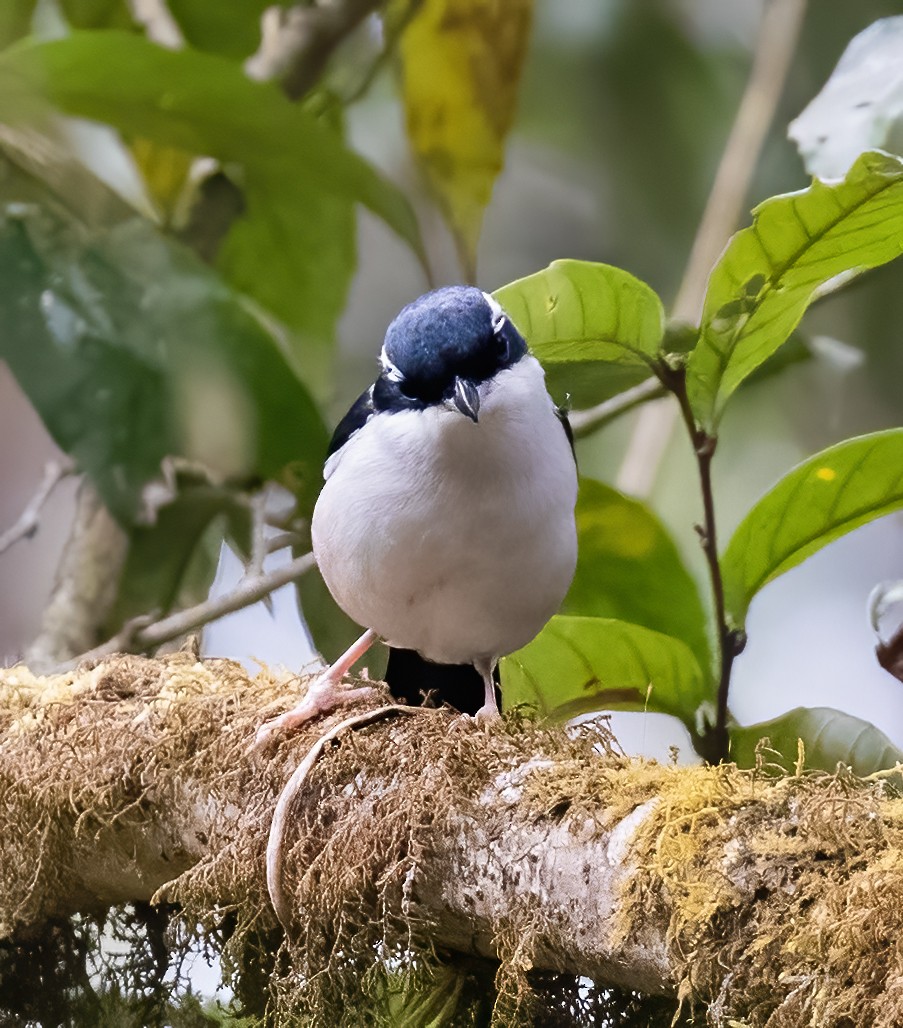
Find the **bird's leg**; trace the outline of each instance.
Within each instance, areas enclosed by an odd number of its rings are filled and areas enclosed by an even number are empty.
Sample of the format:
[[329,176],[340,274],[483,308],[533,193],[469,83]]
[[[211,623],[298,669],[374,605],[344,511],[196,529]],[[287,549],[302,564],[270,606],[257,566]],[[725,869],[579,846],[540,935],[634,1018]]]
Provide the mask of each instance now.
[[323,673],[311,681],[303,698],[295,707],[264,723],[257,731],[254,744],[255,748],[264,745],[275,732],[294,729],[317,715],[329,713],[339,706],[370,696],[375,690],[369,686],[350,688],[342,685],[342,680],[352,665],[366,653],[376,640],[376,632],[368,630]]
[[484,683],[484,703],[475,715],[476,720],[483,722],[489,722],[500,719],[500,714],[497,703],[496,697],[494,675],[494,662],[490,663],[475,663],[476,670],[482,675]]

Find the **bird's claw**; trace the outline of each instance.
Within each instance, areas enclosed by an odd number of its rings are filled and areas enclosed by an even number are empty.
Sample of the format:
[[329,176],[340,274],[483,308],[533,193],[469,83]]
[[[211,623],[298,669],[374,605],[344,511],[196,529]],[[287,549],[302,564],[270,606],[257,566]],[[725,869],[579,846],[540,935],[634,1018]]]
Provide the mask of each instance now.
[[336,682],[329,676],[324,676],[311,683],[305,696],[295,707],[265,722],[258,728],[254,740],[248,749],[249,753],[257,752],[266,747],[277,734],[284,734],[295,730],[317,716],[328,714],[340,706],[369,697],[378,691],[372,686],[348,687]]
[[479,725],[486,728],[494,726],[502,722],[502,717],[496,705],[483,705],[474,716],[475,722]]

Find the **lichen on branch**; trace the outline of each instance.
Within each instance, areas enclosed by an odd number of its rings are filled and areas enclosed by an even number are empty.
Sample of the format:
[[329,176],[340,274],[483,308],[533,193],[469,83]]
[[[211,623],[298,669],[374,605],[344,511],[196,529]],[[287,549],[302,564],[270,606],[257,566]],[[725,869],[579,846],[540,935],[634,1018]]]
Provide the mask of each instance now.
[[768,770],[665,766],[621,756],[604,729],[569,735],[514,715],[489,729],[444,709],[385,719],[338,736],[310,769],[284,840],[284,885],[293,917],[283,939],[264,887],[264,851],[273,809],[284,784],[320,735],[347,715],[323,720],[262,752],[247,752],[260,721],[294,702],[303,684],[289,674],[263,670],[251,678],[238,664],[180,653],[157,659],[121,656],[42,680],[20,666],[0,674],[0,936],[39,931],[47,919],[132,900],[179,903],[186,936],[217,932],[229,921],[224,966],[239,975],[257,947],[281,948],[278,969],[269,976],[272,1010],[284,1020],[314,1015],[336,1024],[386,991],[388,978],[436,982],[460,961],[492,961],[498,990],[496,1023],[528,1023],[533,970],[571,974],[707,1005],[711,1024],[841,1026],[849,1009],[870,1025],[889,1026],[903,1021],[903,957],[895,943],[903,926],[903,804],[886,781],[863,783],[844,772],[771,777]]

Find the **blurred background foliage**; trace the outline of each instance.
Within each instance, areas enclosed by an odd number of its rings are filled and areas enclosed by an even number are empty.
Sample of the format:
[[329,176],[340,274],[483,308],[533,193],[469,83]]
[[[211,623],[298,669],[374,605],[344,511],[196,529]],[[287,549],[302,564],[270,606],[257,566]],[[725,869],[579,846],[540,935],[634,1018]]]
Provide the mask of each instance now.
[[[1,525],[15,521],[57,445],[76,459],[128,536],[124,572],[94,641],[101,642],[141,612],[163,613],[207,595],[223,538],[244,560],[253,557],[254,494],[266,482],[277,482],[296,498],[299,553],[331,425],[371,379],[384,329],[400,307],[432,284],[472,279],[491,291],[562,258],[581,258],[622,267],[672,302],[747,78],[764,3],[741,0],[475,0],[337,4],[345,19],[319,18],[329,7],[193,0],[7,0],[0,9],[0,356]],[[901,424],[900,268],[891,264],[815,307],[782,373],[744,388],[727,412],[714,471],[723,540],[764,490],[802,458],[845,437]],[[865,600],[877,580],[903,577],[903,535],[897,514],[850,535],[761,592],[749,612],[749,646],[737,665],[731,706],[740,722],[763,722],[799,705],[821,739],[836,707],[876,724],[898,748],[903,745],[901,684],[876,665]],[[578,442],[581,472],[591,480],[581,497],[581,536],[614,570],[604,590],[579,575],[565,614],[624,618],[648,630],[668,623],[704,667],[712,641],[698,633],[706,574],[695,532],[699,500],[690,446],[675,435],[643,506],[611,491],[636,422],[632,413]],[[849,40],[876,19],[899,12],[891,0],[822,0],[809,6],[788,78],[744,207],[809,183],[786,127],[820,89]],[[39,542],[0,557],[0,647],[17,657],[36,634],[73,510],[71,482],[43,512]],[[206,650],[297,664],[302,626],[287,616],[269,636],[247,621],[207,632]],[[308,574],[299,588],[316,644],[331,657],[351,630],[333,611],[317,577]],[[664,754],[673,743],[690,753],[684,727],[643,713],[616,722],[624,746]],[[661,576],[638,580],[629,566],[629,541],[605,551],[605,525],[627,523],[657,551]],[[636,374],[609,369],[566,383],[577,408],[636,381]],[[755,760],[753,736],[737,735],[738,755]],[[885,736],[867,737],[873,751],[894,754]],[[633,701],[609,706],[643,707],[639,678]]]
[[[129,537],[118,589],[91,642],[101,643],[141,613],[163,614],[207,594],[221,538],[247,561],[253,548],[252,495],[266,482],[279,483],[295,497],[296,552],[302,551],[330,424],[369,380],[382,331],[400,305],[431,283],[474,278],[490,290],[563,256],[608,262],[644,280],[667,301],[674,296],[748,73],[763,6],[683,2],[536,4],[441,0],[272,7],[252,1],[224,10],[205,1],[17,0],[5,7],[0,58],[3,356],[55,442],[77,461]],[[900,292],[893,267],[872,274],[811,312],[779,378],[744,391],[726,417],[715,474],[722,541],[764,487],[801,457],[843,437],[897,423],[895,325]],[[699,637],[698,593],[683,576],[705,577],[693,530],[698,505],[688,447],[673,439],[645,498],[677,542],[679,554],[639,564],[628,557],[650,514],[615,497],[587,499],[597,480],[615,482],[634,423],[630,415],[579,442],[580,465],[589,478],[581,504],[583,552],[618,534],[623,552],[598,554],[578,578],[565,612],[618,618],[673,634],[691,646],[705,671],[708,641]],[[821,4],[809,11],[761,159],[756,160],[747,206],[808,181],[784,128],[821,86],[849,39],[894,6]],[[817,598],[793,597],[797,631],[766,641],[753,608],[750,654],[737,665],[740,705],[745,669],[755,668],[760,695],[771,695],[783,654],[805,650],[816,687],[806,699],[870,717],[893,736],[897,720],[875,717],[874,707],[901,712],[897,690],[860,642],[860,667],[876,684],[873,704],[857,705],[834,657],[797,643],[822,618]],[[565,365],[540,349],[556,396],[580,409],[643,379],[642,363]],[[298,586],[315,644],[328,656],[346,643],[354,629],[335,609],[315,574]],[[46,583],[47,560],[19,613],[9,618],[3,645],[20,653],[29,640]],[[6,466],[21,479],[36,465],[23,432],[8,431]],[[604,519],[617,509],[621,529],[609,533]],[[740,720],[781,713],[766,704]],[[888,568],[866,572],[874,582],[898,573]]]
[[[202,0],[156,3],[20,0],[6,7],[0,68],[3,356],[53,437],[88,475],[131,539],[120,586],[91,643],[100,643],[141,612],[162,613],[205,596],[223,536],[247,560],[252,548],[250,497],[263,481],[279,482],[296,497],[300,553],[330,425],[368,382],[385,326],[404,303],[431,284],[472,278],[491,290],[562,257],[608,262],[644,280],[668,303],[674,296],[747,76],[764,5],[684,2],[464,3],[338,4],[330,22],[317,7],[269,8],[249,1],[226,10]],[[804,455],[849,435],[895,424],[897,269],[891,265],[814,309],[780,376],[744,390],[726,415],[715,472],[722,541],[763,489]],[[657,620],[636,616],[655,591],[622,553],[605,582],[577,581],[568,612],[619,617],[658,629],[699,621],[697,592],[674,583],[671,567],[705,581],[694,528],[699,504],[688,446],[679,436],[671,442],[646,500],[678,543],[679,554],[661,568]],[[825,3],[810,8],[746,206],[809,181],[785,128],[823,84],[849,39],[894,5]],[[817,609],[822,592],[791,603],[798,627],[773,638],[756,624],[764,599],[753,605],[749,652],[738,663],[735,696],[741,721],[781,714],[788,680],[775,668],[828,613]],[[863,599],[859,612],[824,630],[826,640],[857,626],[858,666],[875,683],[870,704],[841,677],[837,659],[806,643],[812,706],[829,704],[877,721],[892,737],[903,708],[896,685],[873,661]],[[0,644],[21,654],[35,633],[65,514],[47,510],[41,546],[4,554],[8,582],[23,580]],[[10,522],[47,446],[7,377],[6,508]],[[643,368],[587,364],[578,372],[549,364],[552,392],[580,408],[643,378]],[[628,415],[579,442],[580,470],[591,479],[615,482],[636,417]],[[337,614],[315,574],[305,576],[299,590],[316,645],[329,657],[354,630]],[[884,524],[870,528],[887,569],[864,571],[872,582],[900,573],[887,559],[902,548]],[[646,523],[641,508],[621,507],[625,551]],[[298,653],[249,641],[230,652],[288,660]],[[600,499],[583,523],[602,525],[618,504]],[[756,698],[745,711],[743,682],[755,669]],[[705,663],[706,642],[675,631]],[[585,550],[604,535],[585,531]]]

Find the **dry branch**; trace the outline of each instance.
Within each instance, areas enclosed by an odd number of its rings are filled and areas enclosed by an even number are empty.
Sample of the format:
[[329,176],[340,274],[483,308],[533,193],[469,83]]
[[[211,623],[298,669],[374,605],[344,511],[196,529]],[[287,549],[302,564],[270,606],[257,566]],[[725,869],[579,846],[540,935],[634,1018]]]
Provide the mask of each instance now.
[[[441,710],[381,721],[340,736],[311,767],[284,841],[285,886],[292,912],[289,953],[298,972],[296,1002],[307,1003],[301,981],[318,986],[360,975],[376,953],[433,953],[434,947],[501,960],[500,979],[522,986],[524,969],[535,966],[708,1003],[711,1023],[779,1026],[851,1024],[903,1024],[903,804],[886,785],[819,773],[774,779],[728,766],[676,768],[617,756],[601,732],[573,738],[516,721],[491,729]],[[188,922],[211,926],[225,909],[238,913],[240,924],[276,929],[264,884],[264,849],[273,809],[283,785],[321,734],[348,714],[343,712],[261,755],[245,753],[260,720],[297,698],[293,677],[264,671],[251,680],[237,664],[179,653],[162,658],[116,657],[64,676],[36,680],[24,667],[4,671],[0,683],[0,935],[37,928],[49,917],[155,895],[182,903]]]

